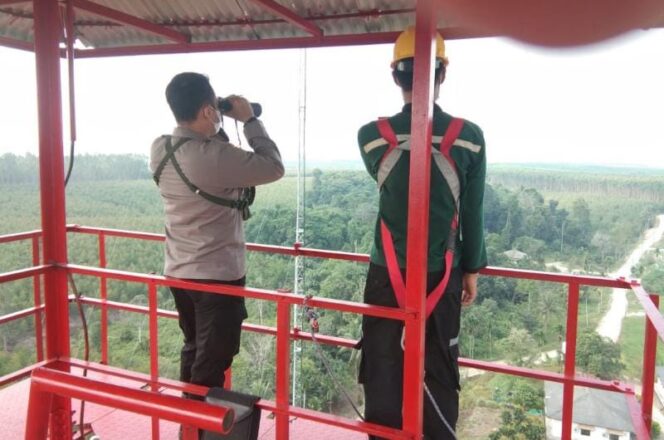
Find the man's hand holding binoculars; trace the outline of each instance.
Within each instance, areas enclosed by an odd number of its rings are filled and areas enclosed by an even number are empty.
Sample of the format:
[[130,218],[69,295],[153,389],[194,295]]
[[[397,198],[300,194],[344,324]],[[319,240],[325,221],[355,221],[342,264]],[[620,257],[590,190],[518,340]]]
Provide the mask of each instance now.
[[[260,106],[250,102],[244,97],[236,95],[231,95],[225,98],[218,98],[217,105],[220,111],[223,115],[242,122],[244,123],[251,119],[260,115]],[[258,111],[254,110],[258,107]]]

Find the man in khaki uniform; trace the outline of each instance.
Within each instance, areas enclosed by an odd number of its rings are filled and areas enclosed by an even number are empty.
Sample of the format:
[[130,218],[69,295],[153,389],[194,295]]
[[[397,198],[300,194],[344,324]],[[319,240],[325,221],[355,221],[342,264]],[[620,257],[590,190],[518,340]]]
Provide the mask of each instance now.
[[[279,151],[246,99],[235,95],[228,98],[233,108],[224,114],[244,124],[244,133],[253,152],[243,150],[231,144],[220,129],[221,119],[217,97],[206,75],[187,72],[176,75],[166,87],[166,98],[178,124],[171,135],[158,137],[152,145],[150,164],[164,204],[166,241],[164,275],[171,277],[196,281],[244,286],[246,273],[243,219],[247,217],[249,201],[248,194],[253,195],[253,186],[270,183],[282,177],[284,170]],[[247,316],[244,298],[172,288],[172,292],[179,315],[179,324],[184,336],[184,344],[181,353],[180,380],[209,387],[223,386],[225,370],[230,367],[234,355],[239,352],[241,323]]]

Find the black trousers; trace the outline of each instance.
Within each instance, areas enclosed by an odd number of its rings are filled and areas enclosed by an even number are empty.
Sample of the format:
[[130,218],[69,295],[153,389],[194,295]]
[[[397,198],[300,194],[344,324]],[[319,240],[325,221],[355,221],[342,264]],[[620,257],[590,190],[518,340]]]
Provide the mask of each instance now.
[[[242,321],[247,317],[244,298],[190,290],[171,288],[179,316],[179,324],[184,336],[184,343],[181,351],[180,368],[180,381],[209,387],[224,386],[224,371],[230,367],[234,357],[239,351]],[[209,283],[245,286],[245,276],[237,281],[191,280]]]
[[[363,385],[365,397],[365,417],[367,421],[396,428],[402,428],[403,372],[403,352],[400,344],[403,326],[402,322],[388,319],[364,316],[362,324],[362,356],[360,365],[359,382]],[[425,355],[425,381],[446,421],[454,430],[458,417],[459,380],[458,361],[458,338],[460,323],[462,277],[460,269],[453,269],[445,293],[426,324]],[[370,264],[364,294],[365,303],[393,307],[398,307],[386,267]],[[430,440],[445,440],[454,438],[439,417],[425,391],[424,396],[424,438]],[[427,282],[429,292],[442,280],[443,272],[428,273]],[[380,439],[371,435],[369,439]]]

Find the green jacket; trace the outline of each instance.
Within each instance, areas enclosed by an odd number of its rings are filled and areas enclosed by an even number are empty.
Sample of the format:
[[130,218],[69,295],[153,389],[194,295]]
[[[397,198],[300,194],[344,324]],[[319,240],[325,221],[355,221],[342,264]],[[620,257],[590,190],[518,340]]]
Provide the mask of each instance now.
[[[454,266],[460,266],[464,272],[476,272],[487,265],[487,260],[484,239],[484,224],[483,203],[486,168],[486,153],[482,130],[476,124],[465,120],[463,128],[451,150],[451,155],[455,162],[461,187],[460,200],[460,232],[457,236],[457,242]],[[371,261],[377,265],[386,266],[380,231],[380,219],[384,220],[392,234],[400,267],[405,268],[409,169],[410,165],[410,153],[405,151],[380,189],[379,210],[375,228],[374,243],[371,253]],[[444,267],[444,257],[449,230],[454,211],[453,196],[444,178],[432,159],[429,231],[428,272],[442,271]],[[380,162],[389,145],[380,136],[375,120],[363,126],[358,133],[358,141],[362,158],[369,174],[376,180]],[[401,143],[409,138],[411,125],[411,105],[406,103],[401,112],[389,118],[390,124]],[[440,138],[445,132],[453,117],[443,111],[435,104],[433,119],[433,146],[438,150],[440,146]]]

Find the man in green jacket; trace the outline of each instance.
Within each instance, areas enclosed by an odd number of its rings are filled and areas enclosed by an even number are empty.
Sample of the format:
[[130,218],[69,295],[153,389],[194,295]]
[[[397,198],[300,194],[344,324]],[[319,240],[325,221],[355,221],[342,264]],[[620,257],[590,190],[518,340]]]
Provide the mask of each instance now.
[[[458,413],[459,372],[458,367],[458,342],[461,306],[471,304],[476,297],[478,272],[487,265],[484,237],[483,204],[486,164],[485,146],[482,130],[468,120],[457,120],[436,105],[433,110],[431,190],[430,195],[427,287],[430,299],[434,298],[436,289],[443,297],[438,301],[429,301],[430,317],[426,322],[424,427],[425,439],[453,439]],[[365,303],[394,307],[403,306],[408,212],[408,194],[415,29],[410,27],[400,35],[395,44],[392,66],[394,82],[401,88],[405,105],[402,111],[384,120],[369,122],[358,131],[358,143],[366,169],[379,186],[380,195],[374,242],[364,295]],[[403,351],[401,345],[403,322],[366,316],[363,320],[362,357],[359,378],[364,387],[366,421],[398,428],[402,426]],[[447,63],[443,39],[438,34],[436,44],[435,99],[445,78]]]

